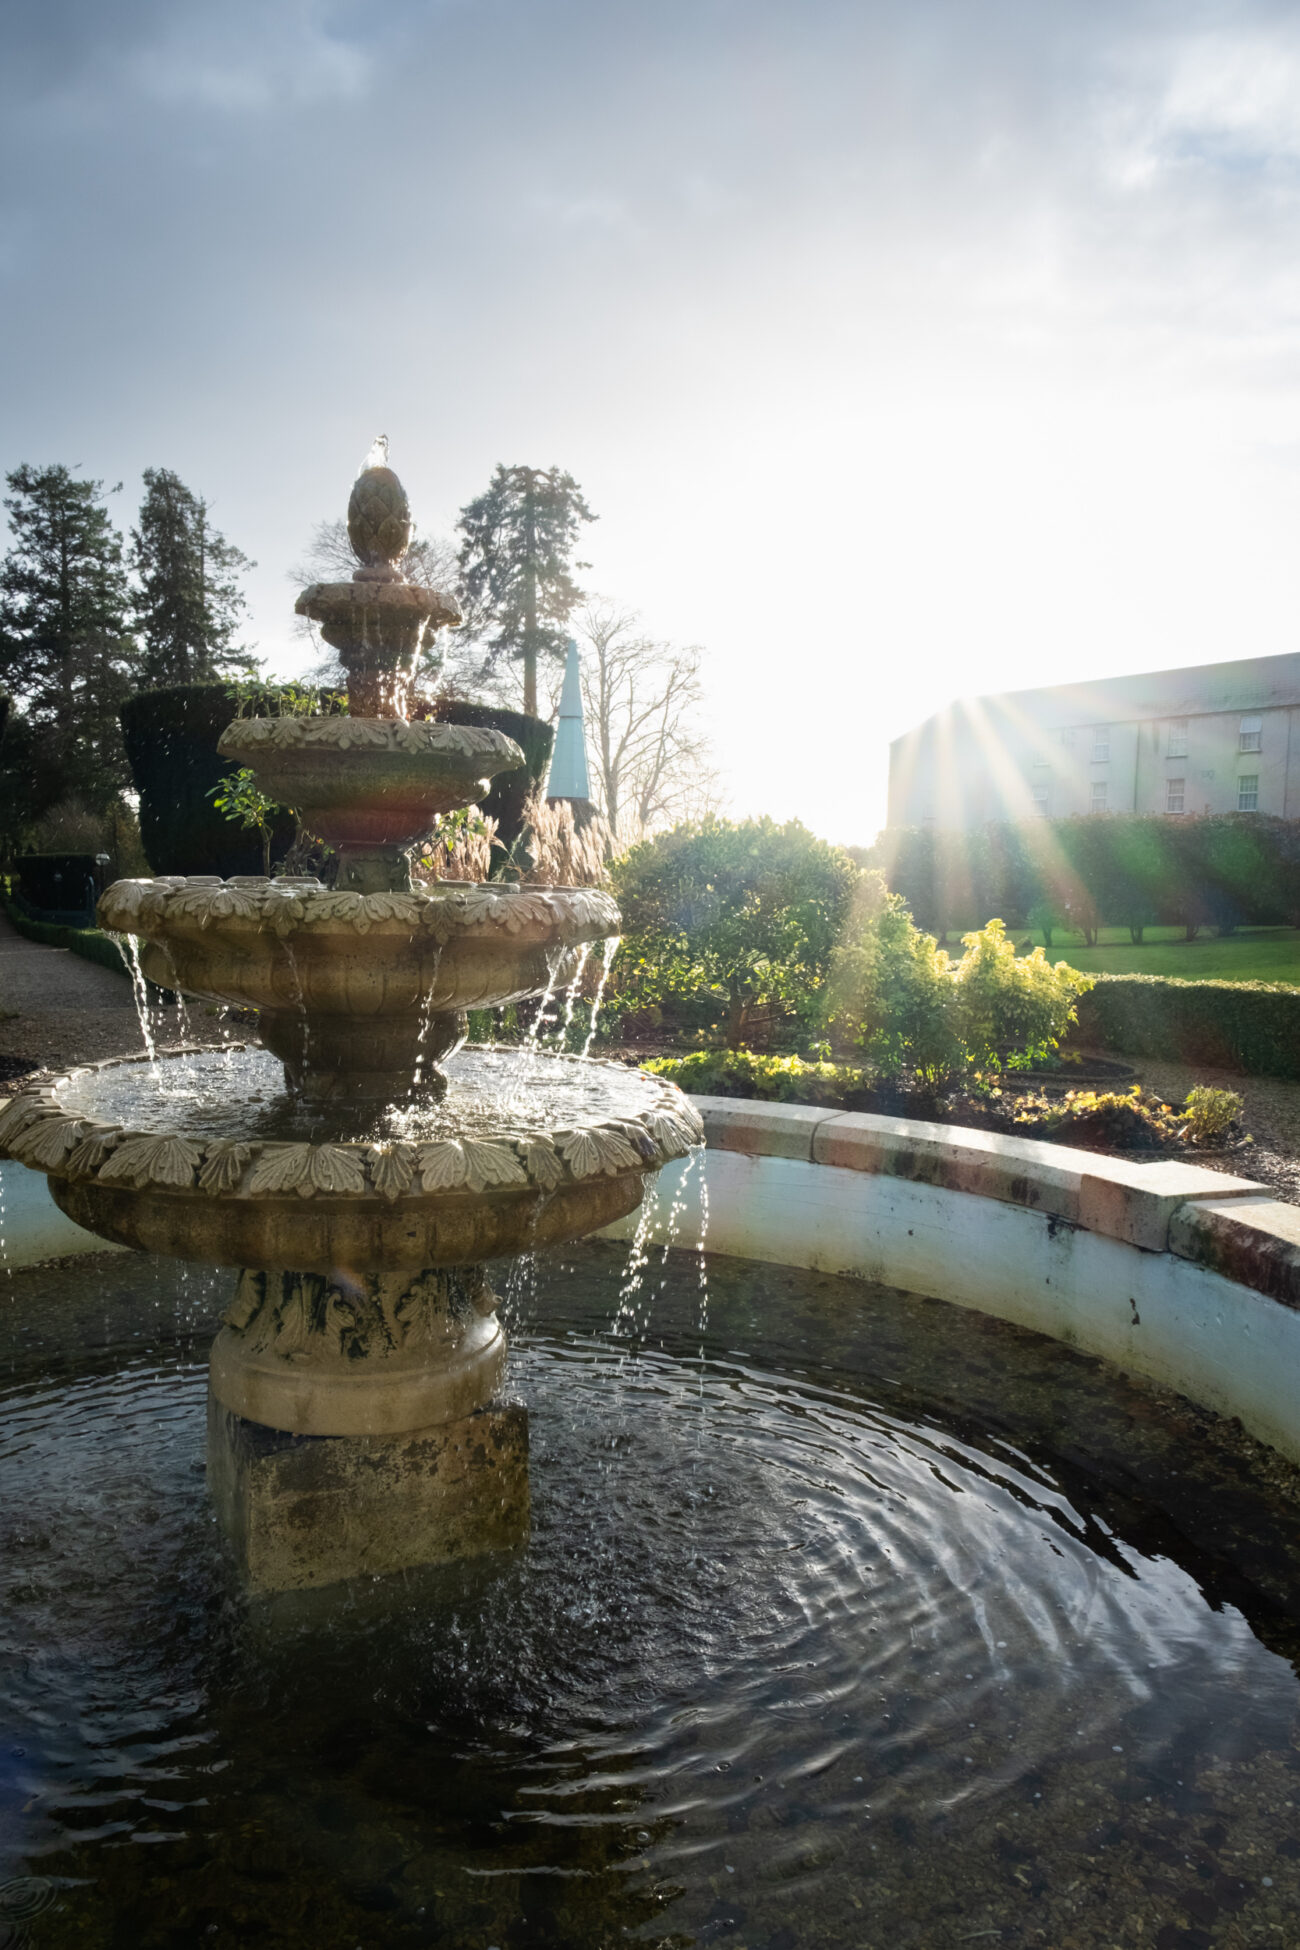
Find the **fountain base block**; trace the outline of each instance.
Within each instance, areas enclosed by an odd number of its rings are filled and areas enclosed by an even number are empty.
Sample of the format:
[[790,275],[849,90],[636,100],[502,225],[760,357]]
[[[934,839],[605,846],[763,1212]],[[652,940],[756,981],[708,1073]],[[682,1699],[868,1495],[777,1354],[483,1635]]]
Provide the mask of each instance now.
[[524,1406],[492,1401],[461,1419],[396,1436],[299,1436],[273,1430],[232,1413],[210,1391],[208,1409],[208,1480],[220,1524],[247,1588],[266,1593],[323,1586],[360,1576],[375,1576],[522,1545],[529,1532],[528,1421]]

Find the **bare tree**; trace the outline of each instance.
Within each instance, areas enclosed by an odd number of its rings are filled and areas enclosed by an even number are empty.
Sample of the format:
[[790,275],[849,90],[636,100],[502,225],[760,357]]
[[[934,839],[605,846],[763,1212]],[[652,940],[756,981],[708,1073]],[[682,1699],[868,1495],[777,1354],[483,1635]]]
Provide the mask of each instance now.
[[631,845],[655,829],[718,810],[721,795],[709,741],[701,722],[704,699],[700,675],[703,653],[698,646],[676,647],[641,634],[638,616],[607,599],[596,598],[576,618],[582,656],[582,684],[588,746],[594,761],[595,790],[610,831],[621,846]]

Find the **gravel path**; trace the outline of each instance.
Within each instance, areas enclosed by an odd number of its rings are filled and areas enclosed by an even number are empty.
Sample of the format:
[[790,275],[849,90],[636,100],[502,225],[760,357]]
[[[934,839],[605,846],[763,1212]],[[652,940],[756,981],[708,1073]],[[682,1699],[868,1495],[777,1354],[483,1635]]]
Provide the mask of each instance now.
[[[141,1052],[143,1041],[130,979],[64,949],[33,942],[18,933],[0,912],[0,1057],[33,1063],[39,1071],[58,1071],[71,1065]],[[165,1048],[181,1040],[179,1013],[173,1005],[154,1010],[156,1040]],[[5,1074],[15,1067],[7,1061],[0,1070],[0,1093],[9,1087]]]

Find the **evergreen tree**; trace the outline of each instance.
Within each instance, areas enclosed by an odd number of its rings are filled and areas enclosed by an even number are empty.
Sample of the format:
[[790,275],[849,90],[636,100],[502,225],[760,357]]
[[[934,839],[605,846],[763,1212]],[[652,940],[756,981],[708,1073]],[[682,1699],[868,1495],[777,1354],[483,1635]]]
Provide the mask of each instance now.
[[22,465],[6,476],[12,544],[0,568],[0,686],[12,692],[39,746],[46,772],[92,807],[104,807],[129,779],[116,713],[136,678],[137,650],[129,629],[129,597],[120,537],[102,503],[102,482],[76,480],[67,467]]
[[143,476],[145,491],[137,528],[132,531],[131,564],[137,580],[135,614],[143,648],[142,677],[150,688],[211,681],[236,671],[252,673],[257,660],[232,644],[246,603],[236,578],[255,565],[210,525],[208,504],[193,493],[171,469],[146,469]]
[[589,565],[571,560],[581,525],[595,519],[573,477],[558,470],[498,465],[486,492],[462,509],[458,526],[464,537],[459,557],[467,610],[466,631],[486,641],[485,675],[506,655],[523,661],[523,710],[537,714],[537,661],[543,656],[564,660],[568,617],[584,595],[570,572]]

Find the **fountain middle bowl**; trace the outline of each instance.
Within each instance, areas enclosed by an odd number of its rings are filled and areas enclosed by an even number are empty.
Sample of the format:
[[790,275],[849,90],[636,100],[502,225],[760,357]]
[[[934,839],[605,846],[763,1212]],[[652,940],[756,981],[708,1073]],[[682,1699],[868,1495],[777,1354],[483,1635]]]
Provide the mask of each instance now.
[[297,1010],[356,1019],[450,1012],[507,1002],[538,992],[560,973],[558,956],[617,932],[620,918],[614,900],[598,889],[442,881],[416,892],[363,893],[329,890],[315,881],[170,877],[116,881],[100,899],[98,917],[103,928],[141,938],[144,973],[164,987],[266,1010]]
[[476,1264],[584,1236],[628,1214],[642,1201],[645,1175],[703,1142],[699,1115],[676,1086],[613,1062],[488,1047],[466,1049],[450,1061],[448,1095],[433,1104],[344,1112],[290,1099],[279,1087],[280,1067],[267,1051],[234,1047],[131,1059],[85,1068],[18,1095],[0,1118],[0,1152],[47,1173],[54,1200],[71,1219],[115,1243],[186,1259],[252,1268],[329,1272],[340,1267],[379,1271]]

